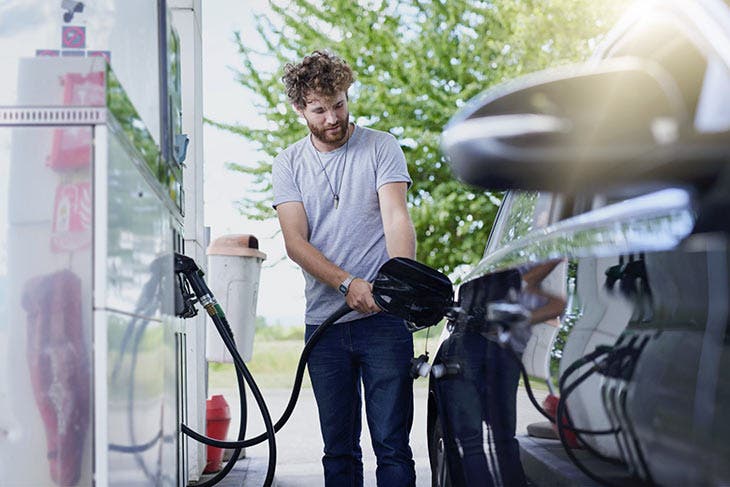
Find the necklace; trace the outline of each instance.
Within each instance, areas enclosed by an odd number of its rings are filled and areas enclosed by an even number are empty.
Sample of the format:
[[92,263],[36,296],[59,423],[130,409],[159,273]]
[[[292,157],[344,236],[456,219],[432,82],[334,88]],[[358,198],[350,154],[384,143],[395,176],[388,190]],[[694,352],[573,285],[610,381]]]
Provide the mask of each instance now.
[[346,167],[349,144],[350,135],[349,134],[345,144],[345,152],[344,161],[338,186],[337,187],[337,191],[335,191],[334,187],[328,175],[320,157],[319,152],[313,144],[313,146],[316,157],[321,167],[324,174],[333,197],[334,203],[334,208],[338,209],[340,197],[340,192],[343,180],[344,180],[344,174]]

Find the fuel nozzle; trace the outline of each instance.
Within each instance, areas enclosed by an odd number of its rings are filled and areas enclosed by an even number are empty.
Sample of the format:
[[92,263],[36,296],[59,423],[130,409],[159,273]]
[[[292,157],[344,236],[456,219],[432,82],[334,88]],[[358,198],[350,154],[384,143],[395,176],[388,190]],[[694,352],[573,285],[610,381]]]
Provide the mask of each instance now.
[[[221,309],[207,285],[203,277],[204,273],[192,258],[175,252],[174,257],[174,269],[180,280],[181,293],[183,297],[184,307],[184,312],[189,313],[191,306],[194,310],[194,304],[197,300],[205,308],[209,315],[213,316],[218,315],[224,315]],[[188,292],[191,288],[193,293]],[[194,311],[192,316],[196,314]]]
[[381,309],[404,320],[409,331],[414,332],[438,324],[443,317],[447,309],[453,306],[453,285],[446,275],[414,260],[396,256],[382,265],[375,278],[372,288],[373,299]]
[[421,377],[427,377],[431,370],[431,366],[428,362],[429,358],[428,353],[424,353],[418,357],[414,357],[411,361],[410,375],[414,379]]
[[436,379],[440,379],[446,377],[458,375],[461,371],[461,365],[457,362],[449,362],[445,363],[441,363],[435,364],[431,367],[431,375]]

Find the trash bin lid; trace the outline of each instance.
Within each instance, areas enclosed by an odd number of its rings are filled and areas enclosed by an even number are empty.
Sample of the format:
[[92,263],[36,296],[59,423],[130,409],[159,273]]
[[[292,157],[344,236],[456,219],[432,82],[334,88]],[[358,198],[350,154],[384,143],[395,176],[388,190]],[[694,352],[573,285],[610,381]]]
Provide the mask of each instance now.
[[235,256],[254,257],[266,260],[266,254],[258,250],[258,240],[255,236],[247,234],[232,234],[219,237],[212,241],[207,250],[207,255],[216,255]]

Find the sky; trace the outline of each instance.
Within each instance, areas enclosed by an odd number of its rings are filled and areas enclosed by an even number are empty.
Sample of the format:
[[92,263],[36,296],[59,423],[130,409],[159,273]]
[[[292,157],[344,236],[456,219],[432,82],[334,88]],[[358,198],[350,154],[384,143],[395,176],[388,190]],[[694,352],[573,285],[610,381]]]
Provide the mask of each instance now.
[[[229,161],[251,166],[259,157],[254,147],[241,137],[207,125],[204,129],[204,162],[205,172],[204,195],[204,213],[205,225],[211,228],[211,239],[230,234],[254,234],[259,240],[259,248],[268,256],[262,266],[256,314],[265,318],[268,323],[289,326],[304,324],[304,279],[297,265],[285,258],[285,249],[276,221],[262,222],[248,220],[238,212],[234,203],[245,194],[251,183],[247,175],[229,170],[224,166]],[[237,29],[246,40],[256,38],[254,13],[267,13],[267,2],[259,0],[205,0],[202,11],[203,63],[203,97],[204,115],[210,119],[226,123],[244,122],[259,125],[267,122],[255,114],[251,99],[246,90],[237,83],[232,69],[239,61],[233,35]]]

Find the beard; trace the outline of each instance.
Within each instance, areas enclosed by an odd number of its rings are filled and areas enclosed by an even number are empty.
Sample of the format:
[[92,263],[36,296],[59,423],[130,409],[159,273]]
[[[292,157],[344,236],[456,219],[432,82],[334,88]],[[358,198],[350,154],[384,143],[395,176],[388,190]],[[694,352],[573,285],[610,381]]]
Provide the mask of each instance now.
[[339,142],[344,143],[347,138],[349,126],[348,122],[349,118],[349,112],[343,120],[338,120],[337,124],[333,126],[328,126],[324,127],[320,126],[316,126],[307,121],[308,127],[313,137],[327,144],[336,144]]

